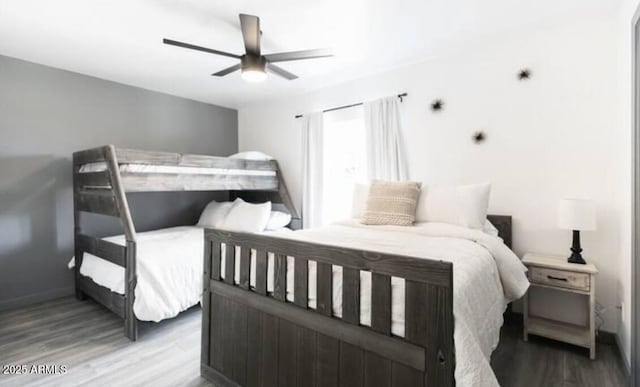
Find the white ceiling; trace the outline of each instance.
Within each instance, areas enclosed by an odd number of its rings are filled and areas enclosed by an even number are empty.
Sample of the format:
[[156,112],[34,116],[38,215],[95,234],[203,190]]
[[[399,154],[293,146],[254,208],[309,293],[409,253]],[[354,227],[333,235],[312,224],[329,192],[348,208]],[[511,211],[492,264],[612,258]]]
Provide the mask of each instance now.
[[[303,92],[422,60],[450,47],[463,47],[480,39],[542,24],[557,23],[589,14],[608,12],[617,7],[618,0],[269,0],[20,0],[0,0],[0,54],[153,90],[230,107],[238,107],[250,102]],[[160,40],[164,37],[240,54],[243,50],[238,13],[256,14],[261,18],[263,53],[329,47],[336,51],[337,57],[296,62],[282,63],[282,67],[299,75],[300,79],[289,81],[273,76],[261,84],[245,83],[237,72],[224,78],[211,77],[211,73],[234,64],[234,59],[163,45]]]

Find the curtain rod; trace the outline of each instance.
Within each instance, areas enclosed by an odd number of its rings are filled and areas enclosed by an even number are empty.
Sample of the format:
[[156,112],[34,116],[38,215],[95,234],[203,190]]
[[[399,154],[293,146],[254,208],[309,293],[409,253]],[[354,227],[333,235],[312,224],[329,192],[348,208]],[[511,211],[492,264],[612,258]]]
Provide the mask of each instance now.
[[[363,102],[358,102],[360,103],[355,103],[353,104],[336,107],[331,108],[321,111],[324,113],[353,107],[362,105],[365,103]],[[400,100],[400,102],[403,102],[403,98],[409,95],[405,92],[403,93],[397,94],[397,96]],[[304,117],[302,116],[304,115],[300,114],[294,117],[295,119],[299,118]]]

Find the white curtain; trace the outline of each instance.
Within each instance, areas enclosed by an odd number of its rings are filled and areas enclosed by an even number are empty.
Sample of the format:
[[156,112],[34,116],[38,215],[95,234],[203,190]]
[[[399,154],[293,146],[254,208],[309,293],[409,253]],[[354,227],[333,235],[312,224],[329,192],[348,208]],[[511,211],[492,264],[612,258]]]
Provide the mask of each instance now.
[[401,117],[398,96],[392,96],[364,103],[366,138],[367,168],[370,179],[393,180],[408,180],[407,164],[401,137]]
[[319,112],[303,114],[302,120],[303,140],[303,197],[302,206],[303,228],[319,227],[322,223],[322,212],[323,156],[323,113]]

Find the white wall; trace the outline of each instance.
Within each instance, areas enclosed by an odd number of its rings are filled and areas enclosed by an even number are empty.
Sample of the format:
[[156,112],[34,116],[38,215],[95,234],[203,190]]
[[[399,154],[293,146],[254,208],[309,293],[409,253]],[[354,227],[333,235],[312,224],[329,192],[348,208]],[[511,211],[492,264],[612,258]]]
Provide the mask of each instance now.
[[[619,316],[616,307],[619,295],[622,212],[619,163],[623,128],[618,118],[621,94],[616,73],[620,66],[618,17],[613,14],[554,27],[550,26],[525,33],[499,36],[421,63],[341,85],[274,102],[246,106],[239,111],[239,146],[241,150],[260,150],[275,156],[281,163],[287,183],[298,205],[301,197],[301,136],[294,114],[302,113],[403,92],[410,94],[403,104],[406,121],[404,134],[412,179],[433,183],[466,183],[490,181],[494,184],[489,212],[514,216],[514,250],[519,254],[529,251],[566,254],[571,243],[570,232],[556,229],[556,208],[559,198],[576,196],[595,199],[598,206],[598,231],[583,233],[583,246],[587,260],[596,264],[600,270],[597,299],[606,309],[604,330],[617,332]],[[521,67],[531,67],[534,76],[529,82],[519,82],[515,77]],[[429,110],[429,102],[440,97],[445,101],[445,109],[436,115]],[[484,144],[476,145],[470,139],[476,130],[484,130],[488,137]],[[551,299],[546,299],[551,309],[561,309]]]

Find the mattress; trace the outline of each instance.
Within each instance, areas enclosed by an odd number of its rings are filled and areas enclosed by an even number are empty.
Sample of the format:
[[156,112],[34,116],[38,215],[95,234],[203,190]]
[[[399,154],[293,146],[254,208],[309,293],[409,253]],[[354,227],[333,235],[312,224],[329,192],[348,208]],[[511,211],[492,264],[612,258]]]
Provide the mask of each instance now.
[[[204,247],[204,228],[196,226],[182,226],[137,233],[136,251],[137,273],[137,285],[135,290],[134,313],[139,320],[158,322],[165,319],[174,317],[183,311],[201,302]],[[91,254],[84,253],[80,273],[92,279],[95,283],[121,295],[125,294],[125,268]],[[126,242],[124,234],[104,238],[104,240],[124,246]],[[76,261],[72,258],[67,266],[72,269]],[[284,228],[276,232],[282,234],[292,230]]]
[[[183,226],[138,233],[136,246],[137,250],[137,285],[135,290],[134,313],[139,320],[157,322],[176,315],[201,301],[202,288],[204,228],[194,226]],[[124,294],[125,286],[125,268],[88,253],[84,253],[80,273],[90,278],[97,284],[119,294]],[[121,245],[125,245],[124,234],[105,238],[104,240]],[[75,260],[69,261],[69,268],[73,267]]]
[[[130,164],[119,164],[120,173],[155,173],[178,174],[218,175],[267,176],[275,176],[277,172],[266,170],[244,169],[220,168],[194,167],[139,164],[132,163]],[[79,170],[80,173],[99,172],[107,170],[107,166],[105,162],[95,162],[82,165]]]

